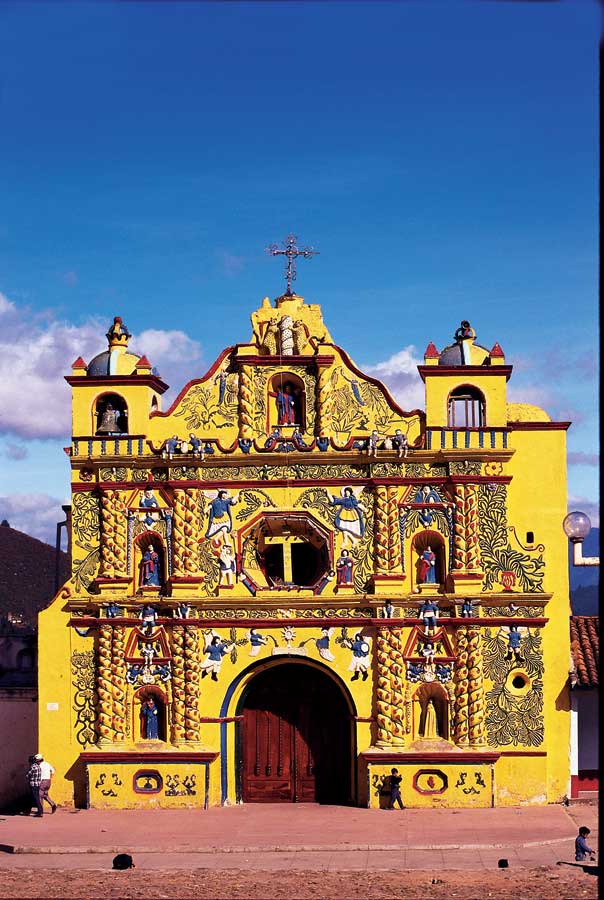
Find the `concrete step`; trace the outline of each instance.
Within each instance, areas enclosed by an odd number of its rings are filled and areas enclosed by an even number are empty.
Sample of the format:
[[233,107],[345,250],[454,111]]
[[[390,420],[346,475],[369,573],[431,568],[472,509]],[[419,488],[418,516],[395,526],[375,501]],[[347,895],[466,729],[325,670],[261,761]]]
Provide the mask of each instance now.
[[580,790],[578,793],[578,798],[576,799],[583,800],[597,800],[599,796],[599,790]]

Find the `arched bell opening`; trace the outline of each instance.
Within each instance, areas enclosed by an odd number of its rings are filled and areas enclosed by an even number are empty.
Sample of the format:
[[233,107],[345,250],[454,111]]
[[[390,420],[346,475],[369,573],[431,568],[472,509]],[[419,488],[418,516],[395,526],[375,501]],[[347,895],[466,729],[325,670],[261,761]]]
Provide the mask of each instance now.
[[99,436],[107,435],[128,434],[128,409],[125,399],[116,393],[106,393],[96,398],[93,411],[93,433]]

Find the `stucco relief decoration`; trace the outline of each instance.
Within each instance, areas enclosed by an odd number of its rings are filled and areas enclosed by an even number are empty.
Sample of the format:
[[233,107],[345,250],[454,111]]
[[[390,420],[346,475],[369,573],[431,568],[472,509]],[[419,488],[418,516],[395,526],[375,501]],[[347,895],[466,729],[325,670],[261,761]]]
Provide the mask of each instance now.
[[98,497],[91,493],[83,492],[73,493],[72,502],[73,565],[73,574],[76,591],[88,590],[97,573],[100,560],[100,507]]
[[74,691],[72,707],[76,714],[75,723],[75,733],[77,742],[83,747],[96,742],[97,735],[95,730],[96,720],[96,702],[94,650],[87,651],[74,651],[71,658],[72,684]]
[[362,528],[355,527],[354,540],[347,539],[349,552],[354,562],[354,587],[357,592],[362,592],[368,589],[369,580],[373,572],[373,557],[372,553],[374,524],[373,503],[373,496],[369,488],[363,488],[355,494],[349,486],[342,489],[342,495],[332,495],[326,489],[317,487],[305,490],[296,501],[294,505],[314,512],[334,530],[344,534],[342,523],[338,524],[338,518],[342,519],[341,512],[344,503],[349,500],[349,506],[354,506],[359,524],[362,520]]
[[[527,629],[523,632],[517,655],[510,659],[508,628],[503,627],[494,632],[489,628],[484,628],[483,643],[483,662],[485,678],[493,683],[485,696],[487,713],[485,719],[488,742],[492,746],[520,745],[531,746],[541,746],[544,737],[543,700],[543,680],[544,668],[542,656],[542,639],[539,632]],[[520,665],[529,680],[524,691],[513,691],[510,682],[510,673],[516,670]]]
[[223,369],[216,374],[210,381],[194,385],[187,393],[179,405],[178,410],[174,413],[174,417],[183,417],[187,428],[204,430],[214,428],[218,429],[230,427],[237,422],[238,404],[238,377],[236,373],[229,373]]
[[515,550],[508,541],[507,511],[507,490],[505,485],[493,483],[480,486],[478,496],[479,522],[479,542],[481,563],[485,573],[482,591],[491,590],[497,585],[507,590],[514,586],[526,593],[543,592],[543,583],[545,563],[543,556],[544,546],[539,544],[533,551]]

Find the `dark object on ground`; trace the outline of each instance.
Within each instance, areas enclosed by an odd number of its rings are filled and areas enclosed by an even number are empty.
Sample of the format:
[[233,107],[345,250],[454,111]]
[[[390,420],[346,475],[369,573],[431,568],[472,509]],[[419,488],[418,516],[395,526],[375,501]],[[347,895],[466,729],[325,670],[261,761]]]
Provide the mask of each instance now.
[[507,859],[503,858],[498,860],[498,868],[508,868],[509,863]]
[[117,855],[113,860],[113,864],[112,868],[116,870],[124,870],[136,867],[130,854],[121,853]]

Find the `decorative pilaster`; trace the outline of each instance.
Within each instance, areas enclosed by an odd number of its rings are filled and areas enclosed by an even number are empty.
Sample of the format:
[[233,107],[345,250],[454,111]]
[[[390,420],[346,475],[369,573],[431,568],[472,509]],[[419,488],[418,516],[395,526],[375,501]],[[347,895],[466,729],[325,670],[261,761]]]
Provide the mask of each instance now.
[[186,626],[184,630],[185,692],[185,736],[187,741],[200,741],[199,701],[200,665],[199,632],[197,626]]
[[103,491],[101,495],[101,545],[100,576],[104,578],[112,578],[116,573],[116,558],[115,549],[116,545],[115,524],[114,501],[114,491]]
[[455,689],[454,742],[460,746],[467,746],[469,742],[468,715],[468,631],[466,627],[458,627],[456,637]]
[[461,587],[464,592],[470,589],[478,590],[483,579],[483,574],[480,569],[479,546],[478,489],[475,484],[460,483],[455,485],[455,504],[453,542],[453,563],[451,577],[455,585]]
[[485,717],[485,704],[482,659],[482,651],[479,628],[468,627],[468,694],[469,744],[473,747],[486,746],[485,727],[484,723]]
[[199,540],[199,524],[200,520],[199,509],[199,490],[191,488],[187,489],[176,489],[174,493],[173,540],[173,576],[195,576],[199,574],[199,560],[197,551]]
[[239,374],[239,394],[238,398],[239,416],[239,438],[249,438],[253,437],[253,384],[252,367],[249,365],[242,365]]
[[399,524],[399,515],[397,489],[390,485],[387,490],[388,535],[389,539],[389,569],[391,573],[397,573],[401,572],[401,546]]
[[387,488],[381,485],[376,488],[375,497],[375,540],[374,544],[375,560],[374,570],[377,575],[383,575],[388,573],[389,569],[389,542],[388,519],[388,503]]
[[316,436],[327,435],[331,429],[332,391],[330,373],[328,369],[321,366],[318,371],[316,382]]
[[115,575],[119,577],[123,577],[128,575],[127,553],[128,533],[128,512],[126,502],[126,493],[123,491],[115,491],[113,494],[113,513],[114,559]]
[[114,625],[112,631],[112,657],[111,674],[113,705],[112,713],[113,739],[119,742],[124,741],[126,737],[126,710],[125,706],[126,688],[125,637],[125,630],[123,625]]
[[403,679],[404,665],[403,661],[400,629],[379,628],[377,639],[377,659],[378,667],[377,690],[377,745],[383,747],[400,747],[404,745],[405,717],[405,696],[403,688]]
[[185,641],[185,628],[181,625],[174,625],[171,632],[172,666],[172,694],[173,698],[172,709],[172,730],[171,739],[173,743],[178,744],[185,741],[186,698],[185,665],[184,653]]
[[97,692],[99,700],[99,713],[98,720],[99,738],[98,743],[103,744],[112,742],[113,736],[113,704],[112,681],[112,625],[104,624],[100,626],[98,644]]

